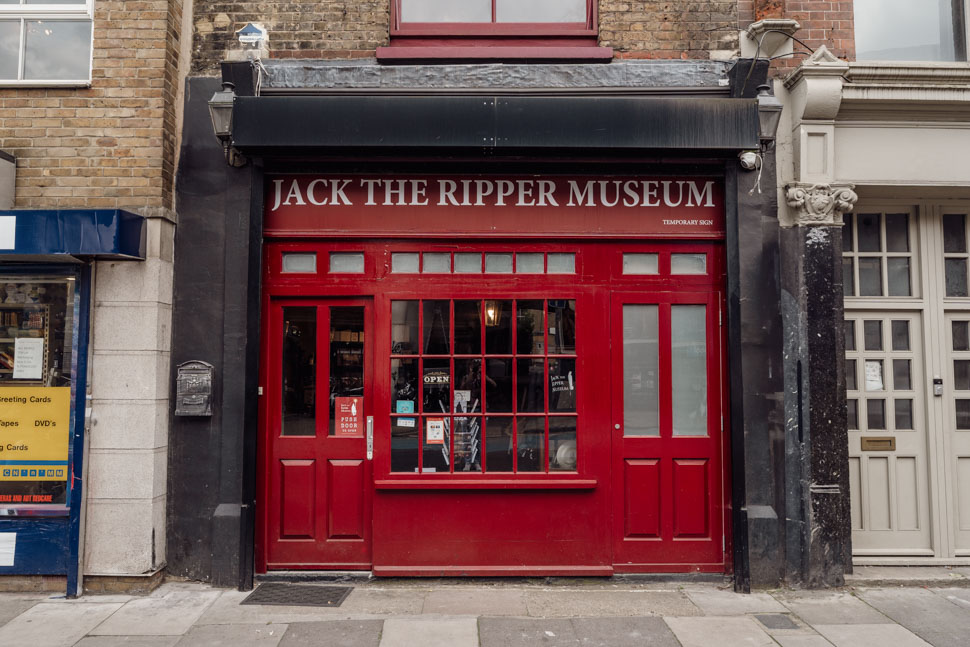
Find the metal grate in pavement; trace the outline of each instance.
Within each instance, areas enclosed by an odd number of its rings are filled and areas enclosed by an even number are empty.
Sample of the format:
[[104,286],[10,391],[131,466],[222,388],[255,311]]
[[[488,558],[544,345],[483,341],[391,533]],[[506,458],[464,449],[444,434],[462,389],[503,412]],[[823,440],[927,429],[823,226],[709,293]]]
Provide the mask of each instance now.
[[353,587],[308,585],[304,584],[278,583],[262,583],[248,596],[240,603],[244,605],[272,605],[295,606],[339,607],[353,589]]

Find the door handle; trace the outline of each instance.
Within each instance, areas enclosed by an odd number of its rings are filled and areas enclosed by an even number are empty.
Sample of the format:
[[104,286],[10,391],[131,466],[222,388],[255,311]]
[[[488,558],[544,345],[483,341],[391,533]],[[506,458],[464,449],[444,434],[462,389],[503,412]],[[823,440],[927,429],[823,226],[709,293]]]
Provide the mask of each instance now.
[[373,416],[366,416],[366,460],[373,460],[373,448],[374,444],[373,439]]

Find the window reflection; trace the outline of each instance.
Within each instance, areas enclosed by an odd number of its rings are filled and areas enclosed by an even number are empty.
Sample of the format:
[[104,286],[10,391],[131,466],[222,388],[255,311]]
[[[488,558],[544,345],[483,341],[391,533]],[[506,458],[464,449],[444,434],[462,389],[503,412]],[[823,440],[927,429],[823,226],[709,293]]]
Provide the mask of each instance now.
[[316,374],[315,358],[317,317],[316,307],[290,306],[283,308],[282,381],[283,395],[283,406],[281,426],[281,434],[285,436],[311,436],[315,434]]

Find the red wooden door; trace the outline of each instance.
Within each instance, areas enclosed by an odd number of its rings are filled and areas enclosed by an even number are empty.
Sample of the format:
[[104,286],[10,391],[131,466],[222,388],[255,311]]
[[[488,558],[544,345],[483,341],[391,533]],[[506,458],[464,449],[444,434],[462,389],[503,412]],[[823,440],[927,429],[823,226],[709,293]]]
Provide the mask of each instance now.
[[367,430],[373,416],[372,366],[373,358],[372,301],[360,299],[319,300],[289,299],[270,301],[265,341],[267,391],[264,398],[264,501],[267,511],[261,534],[267,569],[369,569],[371,562],[372,456],[368,455]]
[[724,569],[724,489],[722,466],[722,365],[720,349],[719,294],[713,291],[613,293],[611,301],[612,367],[614,568],[618,571],[719,571]]

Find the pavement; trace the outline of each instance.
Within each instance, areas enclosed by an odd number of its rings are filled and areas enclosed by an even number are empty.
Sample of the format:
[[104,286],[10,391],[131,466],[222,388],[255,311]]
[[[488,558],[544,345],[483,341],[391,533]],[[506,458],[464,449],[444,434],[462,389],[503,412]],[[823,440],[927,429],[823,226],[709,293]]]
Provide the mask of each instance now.
[[373,579],[298,584],[353,587],[340,607],[240,605],[250,592],[214,588],[200,583],[169,581],[147,596],[88,595],[73,601],[49,594],[0,593],[0,647],[504,647],[534,646],[641,647],[824,647],[967,647],[970,643],[970,568],[870,568],[858,569],[845,588],[821,591],[777,590],[736,595],[727,581],[625,578],[478,580]]

